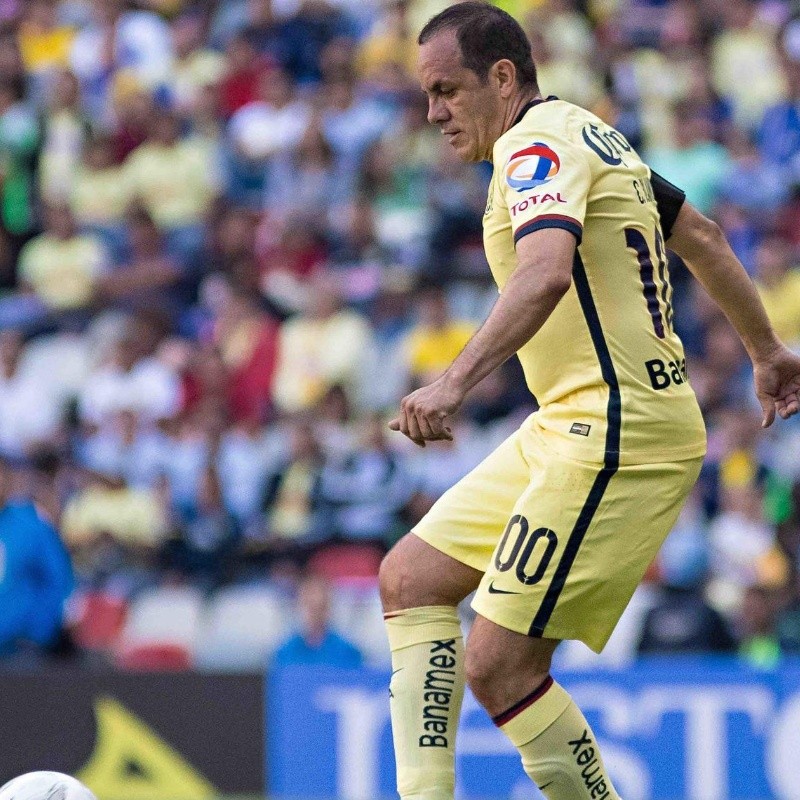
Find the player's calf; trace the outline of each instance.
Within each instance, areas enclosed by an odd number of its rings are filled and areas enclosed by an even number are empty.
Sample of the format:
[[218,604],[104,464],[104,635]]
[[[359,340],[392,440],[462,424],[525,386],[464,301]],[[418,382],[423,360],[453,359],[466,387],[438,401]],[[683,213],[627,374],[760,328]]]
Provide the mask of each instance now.
[[479,616],[473,628],[467,648],[467,672],[470,688],[520,753],[525,771],[549,800],[620,800],[605,769],[594,734],[582,714],[569,695],[549,674],[550,660],[558,641],[532,638],[500,627]]
[[466,681],[476,698],[492,717],[506,710],[541,684],[549,675],[551,659],[558,641],[549,639],[533,639],[521,636],[478,616],[470,634],[466,655]]
[[389,689],[393,737],[397,769],[398,791],[402,800],[453,800],[455,741],[464,688],[464,644],[456,606],[479,582],[481,574],[442,553],[412,534],[399,542],[383,561],[380,572],[380,587],[392,657],[392,676]]
[[386,613],[385,618],[392,655],[392,676],[389,687],[391,719],[397,771],[397,787],[401,800],[454,800],[454,764],[456,732],[464,690],[464,650],[462,634],[456,608],[452,606],[428,606]]

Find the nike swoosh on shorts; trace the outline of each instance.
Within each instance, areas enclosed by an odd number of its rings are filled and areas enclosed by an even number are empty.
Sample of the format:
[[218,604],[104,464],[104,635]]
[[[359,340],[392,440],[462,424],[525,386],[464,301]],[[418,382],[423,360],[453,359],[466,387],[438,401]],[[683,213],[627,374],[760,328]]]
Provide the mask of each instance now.
[[488,590],[490,594],[502,594],[517,595],[521,592],[508,591],[494,588],[493,582],[490,582],[489,587],[488,585]]

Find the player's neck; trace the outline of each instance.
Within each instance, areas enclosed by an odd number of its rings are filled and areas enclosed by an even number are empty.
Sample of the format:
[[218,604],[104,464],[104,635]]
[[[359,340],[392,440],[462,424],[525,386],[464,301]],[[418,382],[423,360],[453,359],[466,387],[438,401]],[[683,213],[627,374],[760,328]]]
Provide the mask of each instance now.
[[536,100],[542,100],[543,98],[539,90],[528,90],[520,92],[519,96],[510,104],[508,111],[510,116],[506,119],[506,126],[503,131],[505,132],[516,123],[525,106]]
[[528,90],[524,91],[520,91],[518,95],[513,98],[506,109],[500,134],[501,136],[507,132],[517,121],[525,106],[535,100],[541,100],[543,95],[537,90]]

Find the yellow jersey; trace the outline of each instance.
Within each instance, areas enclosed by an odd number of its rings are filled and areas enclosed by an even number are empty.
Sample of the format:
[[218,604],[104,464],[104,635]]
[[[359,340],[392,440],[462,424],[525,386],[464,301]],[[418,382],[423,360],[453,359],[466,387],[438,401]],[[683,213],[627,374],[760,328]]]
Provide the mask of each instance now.
[[666,250],[650,171],[622,135],[586,110],[555,98],[531,101],[523,110],[515,124],[498,139],[493,148],[493,172],[483,224],[486,257],[500,292],[517,265],[515,243],[528,234],[547,227],[565,228],[577,239],[571,286],[540,330],[518,352],[527,383],[541,408],[532,418],[555,449],[567,456],[616,468],[621,464],[669,462],[697,457],[705,453],[705,427],[687,375],[683,346],[673,327],[672,291],[666,261]]

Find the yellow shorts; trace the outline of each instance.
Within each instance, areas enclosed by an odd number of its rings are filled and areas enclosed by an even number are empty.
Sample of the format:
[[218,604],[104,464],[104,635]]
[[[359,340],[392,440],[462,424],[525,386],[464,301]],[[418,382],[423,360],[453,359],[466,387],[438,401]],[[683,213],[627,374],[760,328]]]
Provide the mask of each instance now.
[[535,428],[530,419],[461,481],[444,494],[414,529],[415,535],[455,559],[485,573],[471,605],[477,613],[503,627],[532,636],[583,641],[596,652],[602,650],[635,589],[673,525],[698,476],[703,458],[672,462],[612,467],[569,459],[547,446],[547,435]]

